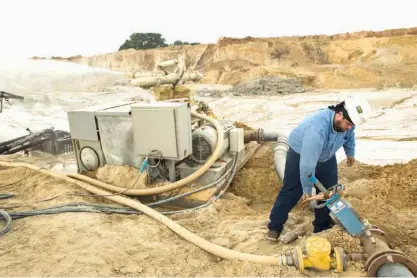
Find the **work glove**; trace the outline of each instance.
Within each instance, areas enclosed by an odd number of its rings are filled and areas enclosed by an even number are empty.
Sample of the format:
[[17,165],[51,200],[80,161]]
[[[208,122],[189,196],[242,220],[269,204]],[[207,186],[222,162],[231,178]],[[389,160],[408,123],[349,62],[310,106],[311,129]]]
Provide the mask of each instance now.
[[297,206],[300,209],[304,209],[308,206],[309,202],[309,198],[312,198],[312,195],[310,194],[303,194],[298,203]]
[[352,156],[348,157],[347,158],[347,163],[346,161],[347,166],[352,167],[355,162],[355,158]]

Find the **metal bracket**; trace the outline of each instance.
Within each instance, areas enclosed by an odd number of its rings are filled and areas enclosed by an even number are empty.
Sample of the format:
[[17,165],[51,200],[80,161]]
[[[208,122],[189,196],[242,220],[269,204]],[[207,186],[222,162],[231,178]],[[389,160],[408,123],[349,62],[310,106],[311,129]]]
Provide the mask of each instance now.
[[24,97],[17,95],[12,94],[2,91],[0,91],[0,113],[2,112],[3,106],[3,102],[6,101],[11,105],[9,101],[9,99],[24,99]]

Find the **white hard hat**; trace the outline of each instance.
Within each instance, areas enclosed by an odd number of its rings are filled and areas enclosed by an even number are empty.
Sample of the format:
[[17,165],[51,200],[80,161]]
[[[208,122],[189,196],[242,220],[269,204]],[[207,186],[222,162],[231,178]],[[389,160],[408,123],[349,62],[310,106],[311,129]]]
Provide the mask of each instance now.
[[364,99],[357,97],[348,97],[345,101],[345,106],[344,106],[349,116],[349,117],[354,125],[359,125],[367,121],[369,118],[371,112],[371,108],[368,102]]

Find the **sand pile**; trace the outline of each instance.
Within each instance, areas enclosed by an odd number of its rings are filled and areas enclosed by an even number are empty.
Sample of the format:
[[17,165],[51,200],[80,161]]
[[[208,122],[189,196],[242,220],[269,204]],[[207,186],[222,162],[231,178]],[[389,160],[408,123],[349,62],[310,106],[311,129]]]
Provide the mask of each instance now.
[[119,187],[126,188],[147,188],[142,186],[145,177],[146,180],[146,175],[139,175],[139,171],[136,168],[128,166],[122,166],[106,165],[98,169],[95,178],[103,182],[111,184]]
[[198,89],[196,92],[196,96],[213,97],[236,96],[271,96],[292,94],[297,93],[301,93],[306,92],[299,79],[295,78],[279,77],[263,77],[259,78],[255,78],[250,80],[245,83],[237,85],[227,90],[223,89],[219,90],[207,88]]
[[242,169],[238,172],[233,181],[230,188],[230,191],[239,196],[247,197],[253,204],[273,204],[282,184],[276,173],[274,168],[272,143],[266,143],[259,147],[258,149]]
[[[186,241],[158,222],[143,215],[109,215],[102,213],[64,213],[25,218],[14,221],[12,231],[1,237],[0,244],[1,255],[0,276],[126,276],[130,275],[144,276],[301,276],[293,267],[278,267],[217,258]],[[253,157],[238,174],[231,187],[230,192],[207,208],[189,213],[169,216],[176,222],[205,239],[225,247],[249,253],[267,255],[277,254],[302,243],[311,232],[312,212],[295,210],[290,214],[284,234],[302,228],[305,234],[289,244],[271,243],[264,239],[269,212],[281,185],[274,171],[272,157],[272,144],[266,144],[259,148]],[[413,258],[417,258],[417,226],[416,202],[417,180],[414,176],[417,159],[407,164],[381,167],[359,164],[349,168],[340,163],[340,177],[346,187],[346,197],[360,214],[368,218],[371,222],[387,230],[393,240],[394,246]],[[48,207],[69,202],[110,203],[100,198],[72,195],[70,193],[86,193],[75,186],[23,168],[0,169],[0,193],[15,193],[15,198],[0,201],[0,207],[21,206],[8,211],[16,211]],[[346,252],[362,252],[359,243],[337,227],[320,234],[333,244],[344,248]],[[349,263],[349,275],[363,276],[363,263]],[[323,273],[307,271],[305,276],[341,276],[332,272]],[[2,187],[28,174],[32,175],[24,181]]]

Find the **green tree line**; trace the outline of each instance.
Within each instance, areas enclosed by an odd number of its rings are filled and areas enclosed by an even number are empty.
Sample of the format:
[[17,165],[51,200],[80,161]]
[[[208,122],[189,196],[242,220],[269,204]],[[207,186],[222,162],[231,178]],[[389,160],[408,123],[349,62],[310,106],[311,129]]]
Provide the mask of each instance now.
[[[131,48],[139,50],[140,49],[150,49],[169,46],[170,44],[167,44],[165,38],[161,34],[157,33],[133,33],[128,40],[126,40],[120,47],[118,51]],[[191,43],[184,41],[176,40],[176,41],[170,45],[195,45],[200,44],[196,42]]]

